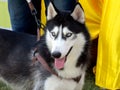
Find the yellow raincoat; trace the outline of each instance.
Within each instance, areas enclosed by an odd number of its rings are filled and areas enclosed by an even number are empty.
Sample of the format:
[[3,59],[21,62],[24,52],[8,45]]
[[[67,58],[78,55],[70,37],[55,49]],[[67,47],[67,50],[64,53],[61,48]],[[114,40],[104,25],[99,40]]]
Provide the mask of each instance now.
[[120,0],[79,0],[82,5],[85,12],[86,18],[86,24],[90,32],[92,39],[93,39],[99,36],[98,43],[98,53],[97,60],[96,77],[96,84],[99,86],[110,89],[114,90],[116,89],[120,89]]
[[[99,35],[98,46],[98,53],[97,60],[96,77],[96,85],[109,89],[115,90],[116,89],[120,89],[120,0],[79,0],[84,10],[86,18],[86,24],[91,35],[92,39],[94,39],[98,37]],[[44,10],[45,10],[44,4],[44,0],[42,0],[42,14],[41,19],[44,24],[46,21]]]

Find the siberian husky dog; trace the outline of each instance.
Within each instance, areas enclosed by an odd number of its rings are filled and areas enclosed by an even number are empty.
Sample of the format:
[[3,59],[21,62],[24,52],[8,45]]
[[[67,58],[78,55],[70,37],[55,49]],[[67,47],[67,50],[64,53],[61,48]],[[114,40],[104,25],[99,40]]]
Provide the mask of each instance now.
[[[13,89],[14,90],[82,90],[84,83],[86,70],[89,62],[89,56],[90,36],[85,25],[85,19],[83,10],[78,2],[72,12],[61,12],[55,8],[53,4],[50,2],[47,9],[47,21],[45,29],[45,33],[37,43],[35,39],[37,37],[29,35],[28,35],[10,31],[0,30],[0,79],[10,85]],[[42,57],[43,58],[38,58],[38,56]],[[43,60],[44,64],[41,61],[39,60]]]

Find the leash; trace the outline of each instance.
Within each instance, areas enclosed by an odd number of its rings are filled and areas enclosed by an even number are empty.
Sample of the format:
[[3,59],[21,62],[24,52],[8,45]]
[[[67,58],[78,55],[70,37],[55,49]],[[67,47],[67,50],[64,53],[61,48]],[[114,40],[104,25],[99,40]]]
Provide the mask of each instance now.
[[47,63],[41,56],[39,53],[36,53],[34,59],[38,61],[42,64],[45,69],[54,75],[58,77],[58,74],[51,69]]
[[[44,30],[45,25],[41,23],[39,19],[38,19],[36,15],[37,15],[37,11],[34,6],[32,2],[30,1],[32,0],[26,0],[28,4],[31,11],[31,13],[34,17],[37,25],[37,41],[39,41],[41,36],[40,29],[41,28]],[[37,50],[37,48],[35,48],[34,53],[33,61],[34,61],[38,60],[43,66],[46,70],[55,75],[58,76],[57,73],[54,72],[49,66],[46,61],[42,58],[40,54],[36,52]]]
[[30,1],[32,0],[26,0],[28,4],[32,15],[34,16],[36,24],[37,24],[37,41],[39,41],[41,36],[41,33],[40,28],[44,30],[45,25],[41,23],[39,19],[38,19],[36,15],[37,15],[37,11],[32,2]]
[[[39,41],[41,36],[40,29],[41,28],[44,30],[45,25],[41,23],[39,19],[38,19],[36,15],[37,15],[37,11],[34,6],[32,2],[30,1],[32,0],[26,0],[28,4],[31,11],[31,13],[34,17],[37,25],[37,41]],[[35,47],[34,53],[33,62],[37,60],[41,63],[46,70],[55,75],[58,76],[57,73],[54,72],[49,66],[46,61],[42,58],[40,54],[36,52],[37,50]]]

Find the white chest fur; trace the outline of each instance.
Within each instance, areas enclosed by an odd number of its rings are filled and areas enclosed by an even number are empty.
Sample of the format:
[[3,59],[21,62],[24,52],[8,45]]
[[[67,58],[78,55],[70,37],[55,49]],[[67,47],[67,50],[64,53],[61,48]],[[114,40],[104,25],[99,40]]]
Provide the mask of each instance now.
[[45,83],[44,90],[75,90],[75,89],[77,85],[77,83],[73,80],[61,79],[53,75],[47,79]]

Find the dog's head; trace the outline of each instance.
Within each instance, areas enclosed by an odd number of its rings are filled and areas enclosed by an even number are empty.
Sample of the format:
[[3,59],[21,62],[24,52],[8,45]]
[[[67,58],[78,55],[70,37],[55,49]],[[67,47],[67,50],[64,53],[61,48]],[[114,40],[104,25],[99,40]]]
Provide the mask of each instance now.
[[[83,34],[87,33],[84,23],[85,21],[83,9],[81,8],[80,4],[76,4],[75,8],[74,9],[71,13],[69,12],[61,12],[56,9],[52,3],[50,3],[47,9],[47,16],[46,33],[46,42],[49,50],[51,54],[55,61],[55,66],[58,70],[64,68],[64,66],[67,61],[66,61],[68,57],[69,57],[71,53],[72,55],[70,56],[74,56],[73,54],[79,54],[83,51],[85,43],[86,43],[86,36]],[[75,62],[77,62],[76,60]],[[73,52],[75,53],[72,53]]]

